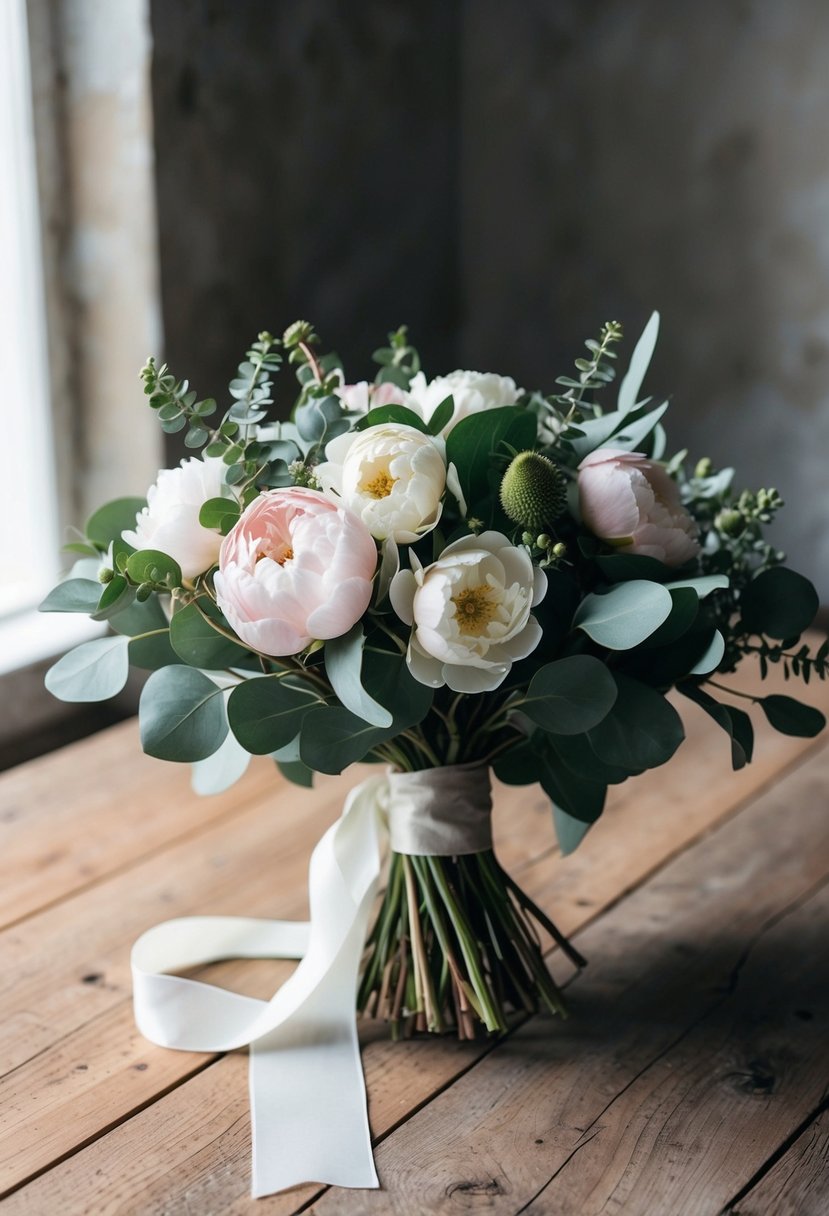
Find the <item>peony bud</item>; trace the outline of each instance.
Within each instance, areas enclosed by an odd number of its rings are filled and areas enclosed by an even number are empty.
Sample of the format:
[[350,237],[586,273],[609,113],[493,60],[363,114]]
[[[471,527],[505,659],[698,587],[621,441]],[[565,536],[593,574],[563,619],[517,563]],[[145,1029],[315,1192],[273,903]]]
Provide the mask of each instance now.
[[551,524],[565,512],[567,502],[565,477],[561,471],[551,460],[534,451],[525,451],[517,455],[510,464],[501,483],[500,498],[504,510],[509,519],[535,534],[541,531],[544,526]]
[[732,508],[725,508],[718,513],[714,521],[715,528],[724,535],[736,538],[744,533],[746,526],[746,519],[739,510]]

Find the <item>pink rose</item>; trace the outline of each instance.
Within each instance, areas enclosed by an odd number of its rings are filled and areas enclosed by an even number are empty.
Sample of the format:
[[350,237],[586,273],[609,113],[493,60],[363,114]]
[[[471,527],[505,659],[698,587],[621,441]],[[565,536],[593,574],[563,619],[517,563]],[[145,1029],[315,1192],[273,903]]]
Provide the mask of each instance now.
[[581,514],[585,524],[595,535],[626,552],[651,556],[670,566],[680,566],[698,555],[700,549],[695,522],[681,503],[678,487],[661,466],[643,455],[609,448],[598,448],[579,464],[578,483]]
[[214,583],[219,606],[237,635],[253,649],[278,658],[299,653],[315,639],[328,639],[344,635],[359,620],[369,604],[372,580],[377,564],[376,544],[362,521],[350,511],[336,505],[319,492],[304,487],[267,490],[250,504],[222,543]]

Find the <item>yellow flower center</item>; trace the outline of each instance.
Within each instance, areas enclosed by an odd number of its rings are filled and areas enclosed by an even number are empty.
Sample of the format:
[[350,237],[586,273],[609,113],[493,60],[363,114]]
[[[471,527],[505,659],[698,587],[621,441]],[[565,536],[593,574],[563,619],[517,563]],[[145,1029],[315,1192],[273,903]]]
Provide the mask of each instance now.
[[393,487],[398,479],[392,477],[386,469],[376,474],[372,480],[364,483],[361,488],[363,492],[375,499],[381,499],[390,495]]
[[495,615],[496,607],[490,596],[490,590],[485,584],[465,589],[452,599],[455,609],[455,616],[462,633],[473,636],[481,636]]

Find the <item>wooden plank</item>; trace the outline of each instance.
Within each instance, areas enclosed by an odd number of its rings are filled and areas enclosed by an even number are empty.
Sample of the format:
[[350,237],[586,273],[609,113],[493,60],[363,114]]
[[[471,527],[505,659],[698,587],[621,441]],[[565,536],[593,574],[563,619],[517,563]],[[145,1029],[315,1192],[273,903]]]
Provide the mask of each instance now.
[[[825,1030],[829,1009],[829,966],[825,946],[829,929],[829,886],[769,927],[735,971],[729,998],[635,1080],[586,1129],[570,1157],[538,1197],[525,1208],[529,1216],[556,1216],[563,1211],[587,1216],[662,1211],[701,1216],[718,1212],[825,1097],[829,1073],[829,1050]],[[827,1212],[829,1180],[825,1175],[820,1186]],[[807,1009],[813,1017],[803,1021],[795,1010]]]
[[255,759],[240,784],[220,795],[201,798],[190,790],[190,767],[158,761],[141,753],[135,719],[43,758],[22,765],[0,776],[0,927],[8,925],[89,885],[241,809],[274,786],[274,765],[266,759]]
[[[15,1071],[0,1087],[7,1109],[19,1111],[13,1127],[0,1134],[0,1188],[14,1185],[84,1141],[203,1065],[188,1054],[166,1053],[163,1062],[150,1057],[133,1036],[128,959],[130,943],[146,927],[167,917],[201,911],[294,917],[305,915],[307,858],[313,843],[337,811],[343,782],[325,778],[308,794],[279,785],[268,808],[255,807],[187,842],[0,935],[0,951],[8,964],[0,985],[0,1072]],[[589,845],[596,867],[589,904],[576,887],[569,903],[552,899],[554,858],[542,859],[537,876],[528,861],[537,848],[539,816],[549,832],[549,808],[522,790],[505,790],[495,822],[506,825],[510,854],[528,887],[571,928],[586,922],[688,839],[729,813],[765,774],[762,765],[731,775],[719,731],[707,718],[699,715],[693,740],[671,771],[680,791],[693,780],[701,756],[716,748],[708,796],[672,819],[673,833],[646,829],[664,803],[666,787],[655,772],[642,779],[631,814],[611,816]],[[434,1052],[429,1070],[421,1048],[408,1110],[424,1101],[472,1061],[445,1051]],[[267,966],[246,963],[224,974],[250,980],[253,994],[270,996]],[[785,740],[787,754],[803,748],[803,740]],[[632,784],[619,791],[620,800],[637,793]],[[136,1079],[129,1069],[151,1061]],[[119,1027],[124,1050],[117,1051]],[[620,870],[618,855],[627,857]]]
[[[745,945],[779,911],[829,874],[829,822],[810,792],[829,775],[829,750],[822,751],[758,801],[673,863],[587,931],[580,940],[595,960],[575,989],[576,1017],[563,1025],[535,1018],[390,1136],[377,1155],[387,1192],[377,1196],[336,1190],[313,1206],[321,1212],[454,1211],[464,1194],[486,1196],[494,1211],[515,1212],[520,1205],[510,1172],[508,1188],[492,1161],[511,1172],[514,1159],[529,1200],[573,1149],[596,1114],[690,1024],[723,999],[723,990]],[[129,1209],[148,1193],[159,1209],[249,1213],[249,1126],[242,1057],[221,1060],[7,1200],[9,1213],[59,1209],[82,1192],[95,1213]],[[474,1063],[481,1045],[421,1041],[396,1045],[374,1039],[364,1050],[373,1131],[382,1136]],[[287,1214],[315,1196],[314,1187],[257,1202],[256,1212]],[[773,830],[781,838],[774,857],[765,847]]]
[[829,1208],[829,1113],[825,1108],[819,1116],[812,1120],[783,1155],[751,1188],[743,1197],[728,1205],[726,1210],[727,1216],[825,1216]]
[[514,1213],[532,1200],[582,1144],[620,1094],[701,1019],[732,998],[731,985],[745,955],[785,911],[829,877],[829,831],[823,794],[829,774],[828,748],[737,817],[667,867],[578,939],[594,963],[571,988],[574,1018],[560,1027],[536,1017],[496,1047],[474,1068],[379,1145],[377,1160],[385,1195],[329,1191],[308,1209],[318,1215],[374,1212],[436,1213],[454,1211],[465,1195],[485,1195],[488,1213]]

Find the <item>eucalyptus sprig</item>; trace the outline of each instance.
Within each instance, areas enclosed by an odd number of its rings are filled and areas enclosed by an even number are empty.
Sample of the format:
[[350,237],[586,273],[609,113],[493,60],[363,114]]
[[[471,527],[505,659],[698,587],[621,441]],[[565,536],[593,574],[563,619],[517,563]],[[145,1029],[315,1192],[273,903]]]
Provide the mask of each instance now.
[[388,334],[388,345],[375,350],[372,355],[373,361],[380,365],[381,370],[377,374],[376,383],[392,383],[405,390],[409,388],[412,379],[421,369],[421,360],[417,350],[408,340],[408,326],[403,325]]
[[615,379],[615,369],[610,361],[618,357],[612,347],[623,339],[623,326],[617,321],[608,321],[603,325],[598,338],[586,340],[585,345],[590,353],[590,358],[577,358],[574,362],[579,375],[577,379],[567,376],[558,377],[555,382],[567,390],[564,394],[553,394],[548,400],[555,403],[565,411],[567,421],[574,418],[584,402],[585,394],[599,392]]

